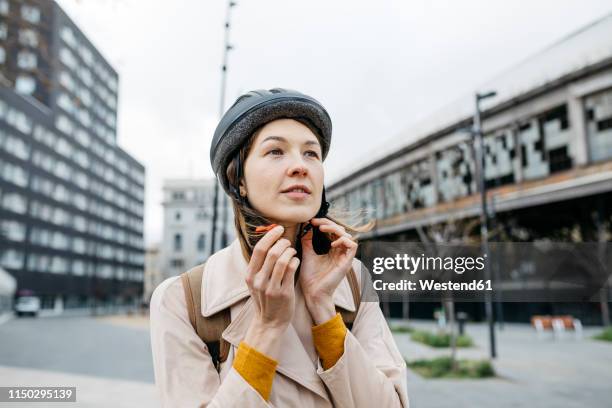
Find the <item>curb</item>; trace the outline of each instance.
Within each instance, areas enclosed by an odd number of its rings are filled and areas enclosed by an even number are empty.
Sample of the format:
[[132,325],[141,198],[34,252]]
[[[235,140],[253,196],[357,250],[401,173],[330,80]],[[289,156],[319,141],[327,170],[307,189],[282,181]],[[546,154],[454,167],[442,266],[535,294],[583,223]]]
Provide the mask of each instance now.
[[13,319],[14,318],[14,314],[11,312],[10,312],[0,315],[0,325],[1,325]]

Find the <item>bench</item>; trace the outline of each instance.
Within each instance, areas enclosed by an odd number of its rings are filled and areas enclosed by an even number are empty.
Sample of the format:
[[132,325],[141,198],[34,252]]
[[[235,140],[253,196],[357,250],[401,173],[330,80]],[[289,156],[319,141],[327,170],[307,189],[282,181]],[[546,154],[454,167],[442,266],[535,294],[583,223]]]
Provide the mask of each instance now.
[[582,325],[580,320],[568,315],[560,315],[556,316],[544,315],[537,315],[531,317],[531,324],[536,330],[538,338],[542,338],[548,330],[552,331],[554,339],[563,337],[565,332],[570,330],[574,331],[575,338],[579,339],[582,338]]

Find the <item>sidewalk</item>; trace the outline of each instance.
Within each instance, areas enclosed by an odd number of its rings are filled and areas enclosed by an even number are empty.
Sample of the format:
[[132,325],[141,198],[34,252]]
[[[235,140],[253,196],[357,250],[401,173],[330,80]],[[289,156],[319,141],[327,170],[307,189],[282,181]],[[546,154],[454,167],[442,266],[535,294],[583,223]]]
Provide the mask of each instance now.
[[96,318],[103,323],[106,323],[129,327],[131,328],[142,329],[148,331],[149,329],[149,315],[110,315],[108,316],[101,316]]
[[56,402],[44,404],[38,403],[0,403],[0,406],[9,406],[35,408],[46,406],[51,406],[55,408],[109,408],[160,407],[154,384],[133,381],[115,380],[98,377],[71,374],[59,372],[0,366],[0,376],[3,386],[71,386],[76,387],[77,402]]
[[[425,379],[409,370],[408,383],[411,408],[452,406],[456,408],[465,407],[529,407],[608,408],[612,399],[612,344],[589,339],[599,328],[585,328],[582,340],[575,339],[571,334],[560,340],[554,340],[550,337],[538,339],[534,330],[528,324],[506,324],[505,330],[496,330],[498,357],[492,362],[499,377],[491,379],[473,380]],[[467,323],[466,332],[475,341],[475,347],[457,349],[458,359],[487,359],[489,354],[487,325],[480,323]],[[436,349],[410,340],[410,333],[393,333],[401,354],[410,361],[422,358],[430,358],[443,355],[450,355],[450,349]],[[409,325],[417,329],[436,330],[437,326],[431,321],[410,321]],[[390,325],[399,324],[399,320],[391,319]]]
[[7,322],[13,318],[14,318],[14,316],[12,312],[8,312],[6,313],[0,314],[0,325],[1,325]]
[[98,307],[95,309],[87,307],[83,308],[67,308],[59,310],[51,309],[44,309],[40,311],[38,317],[76,317],[93,316],[116,315],[122,314],[123,315],[129,312],[133,314],[139,314],[139,310],[137,307],[129,306],[109,306],[105,307]]

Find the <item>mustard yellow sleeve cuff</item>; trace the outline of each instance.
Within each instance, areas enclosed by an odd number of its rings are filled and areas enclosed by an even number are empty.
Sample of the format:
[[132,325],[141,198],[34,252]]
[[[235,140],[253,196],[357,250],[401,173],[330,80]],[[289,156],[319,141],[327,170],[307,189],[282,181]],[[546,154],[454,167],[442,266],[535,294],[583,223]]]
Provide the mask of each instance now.
[[239,346],[232,365],[245,380],[268,402],[277,365],[277,361],[249,346],[245,342],[241,342]]
[[323,369],[326,370],[334,365],[344,353],[344,342],[347,329],[343,321],[340,313],[336,313],[336,316],[325,322],[312,327],[312,335],[315,348],[320,358]]

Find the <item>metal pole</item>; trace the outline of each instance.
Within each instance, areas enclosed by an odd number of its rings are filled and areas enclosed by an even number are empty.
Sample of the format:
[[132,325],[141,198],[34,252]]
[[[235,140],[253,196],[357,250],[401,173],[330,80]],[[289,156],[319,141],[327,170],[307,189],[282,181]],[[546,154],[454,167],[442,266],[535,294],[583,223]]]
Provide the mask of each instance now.
[[[222,117],[224,111],[226,87],[226,81],[228,62],[228,53],[232,48],[229,42],[231,8],[235,6],[236,2],[230,0],[227,5],[224,40],[223,59],[221,77],[220,102],[219,107],[219,117]],[[216,230],[218,214],[217,204],[219,200],[219,181],[215,177],[214,186],[213,202],[212,204],[213,210],[211,234],[211,247],[210,256],[216,251],[216,238],[217,232]],[[225,232],[227,219],[225,205],[223,205],[224,209],[223,213],[222,222],[223,229],[222,236],[222,244],[223,246],[227,245]],[[225,204],[222,196],[222,203]]]
[[[475,99],[474,134],[478,142],[477,157],[477,162],[479,173],[479,181],[481,196],[481,212],[480,216],[481,228],[481,241],[483,253],[487,260],[484,264],[485,279],[490,281],[491,277],[489,248],[488,239],[488,223],[487,200],[484,170],[484,143],[481,123],[480,100],[496,95],[494,92],[482,95],[476,92]],[[490,358],[497,358],[493,310],[491,295],[489,291],[485,291],[485,311],[489,330],[490,352]]]

